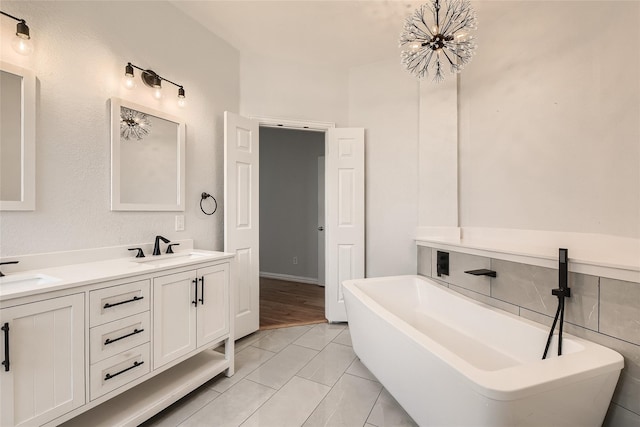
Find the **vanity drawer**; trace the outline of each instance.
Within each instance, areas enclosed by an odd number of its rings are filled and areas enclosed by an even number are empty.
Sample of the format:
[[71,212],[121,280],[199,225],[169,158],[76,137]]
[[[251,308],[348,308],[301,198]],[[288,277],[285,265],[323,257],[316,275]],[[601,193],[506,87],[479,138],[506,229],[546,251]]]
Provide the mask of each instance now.
[[149,310],[150,304],[150,280],[144,280],[101,289],[90,292],[90,326],[92,327],[120,319]]
[[150,344],[146,343],[130,350],[99,362],[90,367],[90,399],[93,400],[126,384],[150,372]]
[[150,313],[149,311],[95,327],[90,329],[90,363],[93,364],[127,350],[145,343],[149,341],[150,333]]

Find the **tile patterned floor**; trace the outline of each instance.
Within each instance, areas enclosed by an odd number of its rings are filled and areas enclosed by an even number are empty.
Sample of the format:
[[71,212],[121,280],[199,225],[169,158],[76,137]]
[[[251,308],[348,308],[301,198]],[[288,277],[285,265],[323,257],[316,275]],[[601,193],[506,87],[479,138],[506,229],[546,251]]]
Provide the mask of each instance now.
[[352,349],[347,325],[318,324],[257,332],[236,342],[236,374],[232,377],[218,376],[143,424],[143,427],[188,427],[211,426],[221,427],[244,426],[278,427],[321,426],[368,427],[413,426],[417,425],[358,359]]

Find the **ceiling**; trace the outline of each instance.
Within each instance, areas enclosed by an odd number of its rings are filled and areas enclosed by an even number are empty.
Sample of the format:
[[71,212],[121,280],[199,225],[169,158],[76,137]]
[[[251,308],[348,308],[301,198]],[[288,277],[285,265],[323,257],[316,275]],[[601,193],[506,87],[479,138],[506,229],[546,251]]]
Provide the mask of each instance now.
[[316,66],[344,67],[348,68],[390,58],[399,58],[398,37],[402,29],[405,17],[413,11],[421,2],[382,0],[349,1],[345,0],[321,1],[294,0],[286,1],[260,0],[256,1],[172,0],[175,6],[242,52],[265,55],[275,59]]

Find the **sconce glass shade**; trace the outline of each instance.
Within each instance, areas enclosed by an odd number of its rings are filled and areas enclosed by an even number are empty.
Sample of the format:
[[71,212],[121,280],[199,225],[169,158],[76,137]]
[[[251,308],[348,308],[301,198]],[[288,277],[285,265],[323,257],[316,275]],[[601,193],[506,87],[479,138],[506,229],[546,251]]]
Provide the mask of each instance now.
[[153,93],[153,97],[158,100],[159,100],[163,97],[162,88],[160,87],[158,87],[154,89]]
[[186,106],[185,91],[183,87],[179,87],[178,92],[178,99],[177,103],[180,108],[181,106],[181,108]]
[[33,44],[30,38],[29,28],[24,21],[19,21],[17,25],[16,33],[16,37],[12,41],[12,47],[18,54],[25,55],[30,55],[33,51]]
[[122,83],[125,88],[131,90],[137,87],[134,77],[126,76],[125,74],[122,79]]
[[122,79],[123,86],[127,89],[131,90],[137,87],[134,77],[130,76],[124,76]]
[[129,89],[133,89],[137,86],[134,77],[134,71],[132,65],[129,63],[125,68],[125,74],[122,79],[122,82],[125,88]]

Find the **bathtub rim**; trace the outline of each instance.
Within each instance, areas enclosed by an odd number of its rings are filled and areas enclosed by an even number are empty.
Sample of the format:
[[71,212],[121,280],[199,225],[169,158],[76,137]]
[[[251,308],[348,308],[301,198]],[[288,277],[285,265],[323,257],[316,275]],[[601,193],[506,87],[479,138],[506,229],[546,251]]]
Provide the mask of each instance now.
[[[419,280],[442,291],[497,313],[532,326],[548,334],[549,327],[470,298],[441,285],[430,278],[418,275],[393,276],[348,280],[343,282],[344,294],[348,293],[382,318],[425,350],[431,353],[469,382],[476,391],[489,398],[501,401],[509,401],[523,398],[555,389],[563,385],[590,379],[602,375],[615,373],[618,377],[624,365],[624,358],[615,350],[564,332],[562,336],[583,346],[583,350],[561,356],[491,371],[483,370],[474,366],[447,348],[422,333],[399,317],[384,308],[357,286],[361,283],[375,283],[393,280]],[[347,319],[349,314],[347,307]]]

